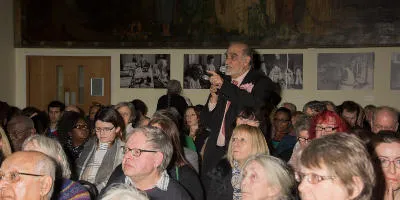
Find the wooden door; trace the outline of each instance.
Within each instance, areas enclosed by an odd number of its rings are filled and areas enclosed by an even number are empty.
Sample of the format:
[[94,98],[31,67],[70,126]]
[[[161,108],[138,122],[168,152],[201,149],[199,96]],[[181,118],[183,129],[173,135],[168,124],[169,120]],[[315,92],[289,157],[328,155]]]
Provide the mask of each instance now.
[[68,105],[76,105],[81,108],[87,113],[90,106],[94,101],[105,105],[109,105],[111,99],[110,95],[111,57],[106,57],[84,56],[80,57],[64,56],[27,56],[27,105],[36,107],[42,110],[47,110],[48,103],[53,100],[58,100]]

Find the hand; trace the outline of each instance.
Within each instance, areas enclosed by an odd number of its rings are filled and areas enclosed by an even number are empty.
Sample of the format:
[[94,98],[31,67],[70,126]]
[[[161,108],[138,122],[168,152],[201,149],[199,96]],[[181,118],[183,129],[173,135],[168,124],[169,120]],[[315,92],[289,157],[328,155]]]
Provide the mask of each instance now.
[[213,85],[217,87],[219,89],[220,89],[224,81],[222,77],[214,71],[209,70],[209,71],[206,72],[210,75],[209,81],[210,80],[211,85]]
[[210,90],[211,97],[210,98],[210,102],[214,104],[216,104],[218,99],[218,95],[217,93],[218,89],[217,86],[213,85],[211,85]]
[[389,183],[386,188],[385,194],[384,196],[384,200],[394,200],[394,196],[393,192],[392,183]]

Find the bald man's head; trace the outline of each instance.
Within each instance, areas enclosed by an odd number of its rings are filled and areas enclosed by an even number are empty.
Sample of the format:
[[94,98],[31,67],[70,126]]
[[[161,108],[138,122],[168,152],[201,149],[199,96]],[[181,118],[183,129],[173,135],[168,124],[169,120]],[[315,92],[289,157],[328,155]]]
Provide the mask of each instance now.
[[34,151],[27,151],[25,152],[17,152],[12,154],[5,159],[1,166],[1,173],[5,174],[6,178],[0,181],[0,188],[2,188],[0,199],[2,199],[6,196],[16,200],[30,199],[34,200],[39,199],[50,199],[52,194],[55,177],[56,165],[52,159],[43,153]]
[[25,139],[32,135],[36,133],[36,130],[35,130],[33,121],[28,117],[26,116],[16,116],[11,119],[7,124],[7,130],[9,138],[10,138],[13,151],[20,151],[23,143]]

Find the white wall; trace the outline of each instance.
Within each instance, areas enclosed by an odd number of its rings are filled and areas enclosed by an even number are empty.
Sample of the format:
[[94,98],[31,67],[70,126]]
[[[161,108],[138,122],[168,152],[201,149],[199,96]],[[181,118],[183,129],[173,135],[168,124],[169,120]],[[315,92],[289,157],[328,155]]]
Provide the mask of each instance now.
[[[400,52],[400,48],[355,48],[353,49],[262,49],[257,51],[262,54],[273,53],[300,53],[304,54],[303,60],[304,76],[303,90],[289,90],[283,91],[282,98],[282,102],[286,101],[295,103],[299,109],[307,102],[311,100],[329,100],[338,105],[345,100],[353,100],[364,106],[368,104],[383,105],[388,105],[400,109],[400,91],[390,91],[390,59],[393,52]],[[149,115],[153,114],[158,98],[165,93],[166,89],[138,89],[120,88],[119,78],[120,54],[125,54],[129,53],[136,54],[171,54],[171,78],[179,80],[183,83],[183,55],[188,53],[199,54],[218,54],[226,52],[222,49],[215,50],[209,49],[194,50],[182,49],[101,49],[96,50],[90,49],[30,49],[22,48],[16,50],[16,80],[18,90],[16,92],[16,105],[22,107],[26,107],[26,55],[57,55],[80,56],[111,56],[111,103],[114,104],[123,101],[129,101],[135,98],[141,99],[149,106]],[[354,53],[357,52],[375,52],[374,79],[374,90],[349,90],[345,91],[341,90],[333,91],[334,90],[325,91],[317,90],[317,53]],[[188,96],[194,104],[204,104],[208,95],[208,90],[184,90],[184,95]]]
[[15,85],[16,81],[15,76],[15,59],[14,46],[13,44],[14,40],[13,29],[14,24],[13,17],[13,0],[0,0],[0,100],[5,101],[13,105],[15,101],[15,94],[16,90]]

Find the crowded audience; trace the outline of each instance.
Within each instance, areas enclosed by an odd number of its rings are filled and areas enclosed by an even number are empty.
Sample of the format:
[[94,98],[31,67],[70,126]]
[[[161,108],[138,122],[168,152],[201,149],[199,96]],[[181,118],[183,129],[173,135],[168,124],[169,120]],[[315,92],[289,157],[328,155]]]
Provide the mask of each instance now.
[[[290,200],[294,199],[333,200],[367,200],[371,199],[400,200],[400,154],[399,113],[396,108],[385,105],[363,105],[350,99],[342,102],[311,99],[302,106],[287,99],[282,104],[279,90],[271,80],[252,66],[252,51],[245,43],[231,43],[226,52],[226,72],[222,74],[207,70],[209,77],[209,96],[202,105],[191,105],[186,97],[182,96],[182,86],[178,80],[170,80],[167,85],[167,93],[160,96],[157,105],[148,105],[140,99],[125,99],[114,105],[102,105],[96,101],[86,108],[55,100],[50,102],[44,110],[30,106],[21,109],[0,100],[0,199],[140,199],[161,200],[165,199],[188,200]],[[148,113],[148,107],[157,109],[156,113]]]

